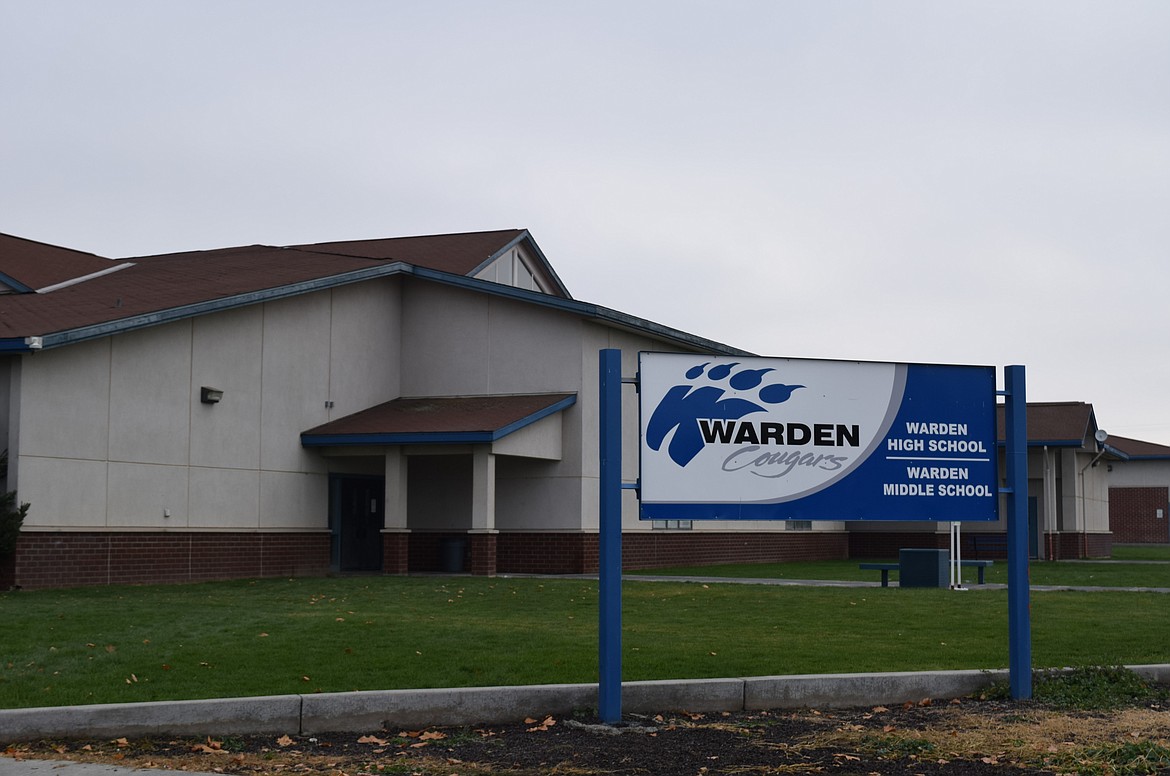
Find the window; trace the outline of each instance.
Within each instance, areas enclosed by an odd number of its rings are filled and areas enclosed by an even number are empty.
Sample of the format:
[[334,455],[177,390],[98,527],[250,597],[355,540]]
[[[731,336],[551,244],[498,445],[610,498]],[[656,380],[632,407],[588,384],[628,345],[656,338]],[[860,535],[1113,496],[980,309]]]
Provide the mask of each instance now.
[[790,520],[786,522],[786,529],[790,531],[812,531],[812,521],[806,520]]
[[656,520],[652,522],[652,529],[673,530],[692,530],[692,520]]

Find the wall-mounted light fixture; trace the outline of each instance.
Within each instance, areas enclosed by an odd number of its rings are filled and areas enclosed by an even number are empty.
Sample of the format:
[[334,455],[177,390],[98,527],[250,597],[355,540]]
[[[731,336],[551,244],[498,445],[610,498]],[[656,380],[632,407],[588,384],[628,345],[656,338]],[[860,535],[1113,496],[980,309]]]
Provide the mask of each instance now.
[[223,391],[221,390],[205,386],[201,387],[200,401],[205,404],[214,404],[220,402],[223,396]]

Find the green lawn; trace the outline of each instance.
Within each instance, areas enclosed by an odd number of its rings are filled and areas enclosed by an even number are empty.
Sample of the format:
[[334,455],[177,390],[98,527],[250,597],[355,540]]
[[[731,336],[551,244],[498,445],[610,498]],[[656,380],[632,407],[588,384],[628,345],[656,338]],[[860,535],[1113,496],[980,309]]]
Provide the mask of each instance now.
[[1170,561],[1170,544],[1151,545],[1113,545],[1112,559],[1119,560],[1155,560]]
[[[0,619],[4,624],[0,677],[0,708],[353,690],[597,681],[597,583],[586,580],[379,577],[375,578],[271,580],[166,586],[96,588],[0,593]],[[730,584],[627,582],[624,586],[624,678],[628,680],[807,673],[1003,667],[1007,664],[1006,590],[969,591],[745,586]],[[1170,662],[1170,619],[1163,616],[1170,599],[1160,593],[1032,593],[1034,663],[1038,666]]]

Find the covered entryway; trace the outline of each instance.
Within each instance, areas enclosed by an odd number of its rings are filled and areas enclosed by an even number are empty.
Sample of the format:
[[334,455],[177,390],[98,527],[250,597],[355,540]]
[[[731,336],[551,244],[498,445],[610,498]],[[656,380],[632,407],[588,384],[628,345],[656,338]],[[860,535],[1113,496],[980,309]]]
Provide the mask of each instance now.
[[[301,433],[302,445],[329,457],[331,468],[355,469],[359,460],[381,459],[385,476],[331,473],[330,523],[334,534],[334,567],[341,572],[381,572],[389,574],[440,570],[443,547],[465,546],[467,567],[474,574],[495,575],[497,562],[497,458],[557,463],[561,459],[562,411],[576,404],[575,393],[396,399]],[[540,497],[547,497],[549,486],[540,469],[511,466],[508,495],[514,512],[541,513]]]

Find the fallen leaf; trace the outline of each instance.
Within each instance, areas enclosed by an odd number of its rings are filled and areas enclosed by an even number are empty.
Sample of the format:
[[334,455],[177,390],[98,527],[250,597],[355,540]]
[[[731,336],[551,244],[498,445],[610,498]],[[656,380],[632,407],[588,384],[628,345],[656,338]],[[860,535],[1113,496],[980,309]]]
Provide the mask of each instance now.
[[285,734],[276,740],[277,745],[283,747],[291,746],[294,742],[292,738]]
[[120,747],[124,747],[129,746],[129,742],[127,738],[123,737],[114,740],[113,743]]
[[875,713],[882,713],[890,711],[887,707],[881,706],[876,706],[871,710]]
[[388,741],[372,735],[366,735],[368,736],[363,736],[358,739],[358,743],[367,744],[376,744],[380,746],[387,745]]
[[446,734],[439,731],[427,731],[420,734],[419,739],[420,741],[438,740],[446,738]]

